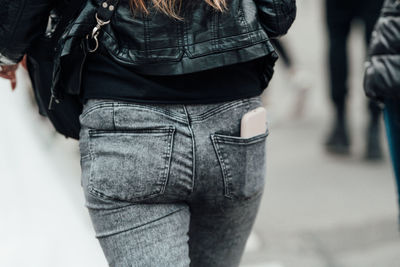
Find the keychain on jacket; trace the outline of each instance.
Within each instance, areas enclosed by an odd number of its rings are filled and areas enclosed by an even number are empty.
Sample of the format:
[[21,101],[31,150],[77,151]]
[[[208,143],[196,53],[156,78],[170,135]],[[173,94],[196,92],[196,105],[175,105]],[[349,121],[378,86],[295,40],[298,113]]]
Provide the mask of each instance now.
[[95,15],[95,18],[97,22],[96,26],[93,29],[91,34],[86,35],[88,51],[91,53],[95,52],[98,48],[99,47],[98,36],[102,27],[110,23],[111,18],[118,4],[119,0],[110,0],[102,3]]

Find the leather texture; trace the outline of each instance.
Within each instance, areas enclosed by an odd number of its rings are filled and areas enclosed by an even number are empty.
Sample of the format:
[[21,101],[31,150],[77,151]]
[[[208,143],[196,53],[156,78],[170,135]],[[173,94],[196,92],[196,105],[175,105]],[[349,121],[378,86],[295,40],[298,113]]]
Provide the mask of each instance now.
[[[176,74],[185,73],[248,60],[265,55],[274,51],[267,39],[285,34],[294,20],[296,12],[295,0],[236,0],[228,1],[228,10],[223,13],[214,11],[203,1],[196,0],[195,4],[191,4],[183,15],[184,21],[174,20],[159,12],[152,10],[148,16],[139,14],[132,15],[129,5],[128,0],[121,0],[118,8],[110,25],[106,26],[101,37],[101,42],[115,59],[124,64],[140,66],[150,64],[150,68],[144,68],[142,72],[158,74],[165,72],[163,65],[177,65],[173,68],[167,68],[169,74]],[[9,62],[17,62],[22,56],[33,39],[45,31],[48,14],[54,1],[46,0],[2,0],[0,4],[0,55]],[[96,7],[101,4],[103,0],[89,0],[76,21],[70,27],[64,37],[69,38],[87,33],[86,23],[92,26]],[[64,53],[68,53],[68,47],[63,47]],[[216,55],[227,53],[223,58]],[[74,42],[64,42],[67,46]],[[199,58],[203,58],[199,66]]]
[[[99,38],[100,44],[114,60],[123,65],[130,66],[140,73],[150,75],[176,75],[190,73],[248,61],[261,57],[265,57],[264,78],[266,88],[272,76],[274,64],[277,57],[270,40],[286,33],[295,19],[296,13],[296,0],[228,0],[228,9],[224,12],[216,12],[202,0],[195,0],[183,7],[182,20],[176,20],[152,9],[148,15],[132,13],[128,0],[121,0],[110,23],[102,28]],[[1,0],[0,5],[0,65],[15,63],[20,60],[34,40],[46,31],[47,19],[51,10],[64,4],[69,0]],[[96,23],[95,12],[104,0],[86,0],[76,18],[70,21],[58,43],[54,64],[52,94],[58,98],[64,93],[79,93],[80,75],[86,53],[87,44],[85,40],[86,35],[91,32]]]

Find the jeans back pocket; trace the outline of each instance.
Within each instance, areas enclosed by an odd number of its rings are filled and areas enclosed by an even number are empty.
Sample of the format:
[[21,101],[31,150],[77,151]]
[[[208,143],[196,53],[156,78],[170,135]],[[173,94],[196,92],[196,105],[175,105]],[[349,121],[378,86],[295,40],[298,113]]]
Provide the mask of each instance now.
[[264,189],[266,166],[265,142],[269,132],[249,138],[244,138],[219,134],[213,134],[210,136],[220,164],[224,181],[224,195],[229,198],[242,200],[251,198],[260,194]]
[[158,196],[163,193],[168,179],[175,128],[172,126],[146,129],[136,129],[120,131],[118,130],[89,130],[89,147],[91,160],[88,186],[89,192],[97,197],[109,199],[114,199],[126,201],[138,201]]

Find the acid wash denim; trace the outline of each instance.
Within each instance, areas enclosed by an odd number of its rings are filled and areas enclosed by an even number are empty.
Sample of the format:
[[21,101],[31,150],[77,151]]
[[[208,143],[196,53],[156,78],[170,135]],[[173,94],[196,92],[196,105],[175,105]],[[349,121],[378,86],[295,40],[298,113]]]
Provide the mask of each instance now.
[[259,96],[214,104],[147,104],[108,100],[91,99],[85,105],[81,117],[80,148],[81,154],[82,184],[88,210],[98,239],[109,265],[117,267],[179,267],[183,266],[202,267],[231,267],[238,266],[257,213],[264,186],[266,166],[265,143],[268,132],[249,138],[240,138],[240,120],[245,113],[262,105]]

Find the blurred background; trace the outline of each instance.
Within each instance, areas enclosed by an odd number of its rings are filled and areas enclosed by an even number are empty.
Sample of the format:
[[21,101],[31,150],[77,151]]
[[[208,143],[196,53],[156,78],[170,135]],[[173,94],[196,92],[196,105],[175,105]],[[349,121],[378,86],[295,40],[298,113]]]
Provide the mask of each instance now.
[[[351,144],[350,155],[335,155],[327,153],[324,143],[332,127],[334,113],[329,97],[327,35],[325,19],[324,1],[302,0],[298,2],[298,17],[289,34],[281,40],[291,57],[292,65],[289,69],[281,59],[276,68],[275,76],[263,98],[268,110],[270,133],[267,150],[268,165],[266,189],[254,230],[248,242],[242,264],[244,267],[399,267],[400,263],[400,237],[398,229],[398,211],[394,180],[383,129],[380,137],[383,150],[383,160],[368,160],[364,159],[368,114],[367,106],[362,87],[363,64],[366,53],[364,38],[364,26],[360,23],[354,23],[348,43],[349,55],[349,75],[348,121]],[[0,120],[2,124],[0,134],[0,266],[11,267],[106,267],[106,262],[91,225],[81,190],[78,144],[54,133],[48,123],[38,115],[30,96],[27,82],[22,82],[28,75],[20,68],[18,72],[19,87],[13,92],[9,89],[9,81],[0,80]]]

